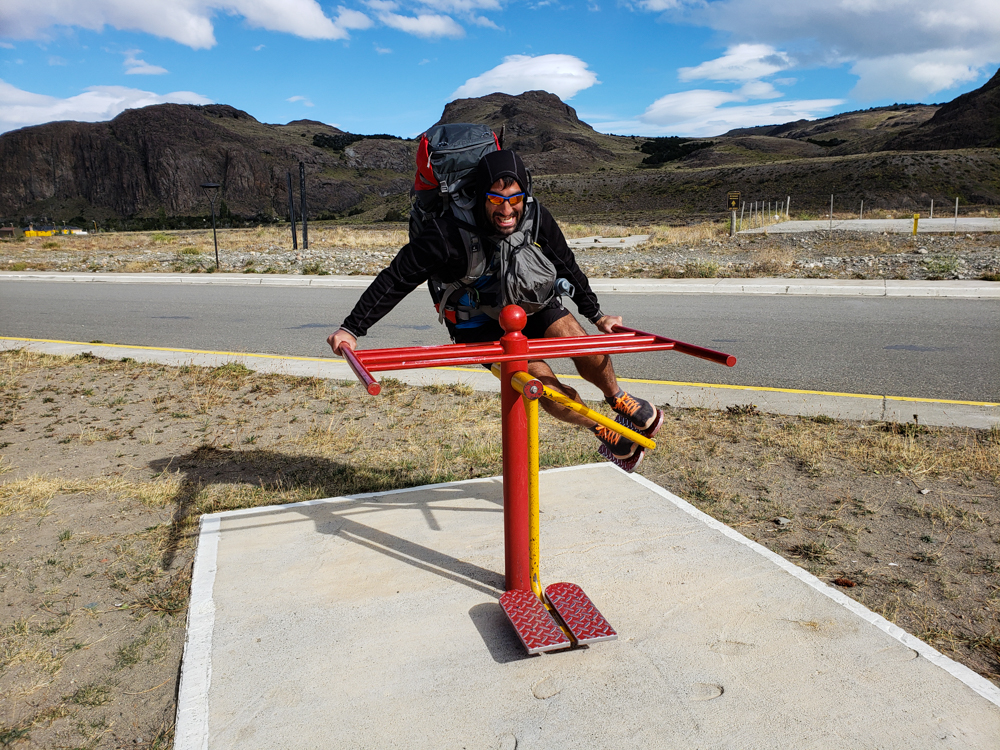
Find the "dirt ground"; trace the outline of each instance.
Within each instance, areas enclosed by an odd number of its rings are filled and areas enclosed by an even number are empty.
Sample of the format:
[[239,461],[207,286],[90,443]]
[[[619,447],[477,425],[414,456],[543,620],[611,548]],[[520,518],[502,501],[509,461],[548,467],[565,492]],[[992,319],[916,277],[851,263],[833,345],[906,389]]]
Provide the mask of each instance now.
[[[356,383],[257,374],[235,364],[212,369],[163,367],[85,356],[59,358],[20,352],[0,352],[0,696],[0,746],[24,748],[169,748],[171,743],[197,519],[201,513],[500,474],[499,397],[459,387],[410,387],[386,378],[382,395],[370,398]],[[761,415],[749,406],[720,412],[663,407],[669,417],[640,473],[815,574],[1000,686],[1000,432]],[[593,436],[542,417],[542,467],[599,461]]]
[[[591,277],[697,278],[754,277],[878,279],[976,279],[1000,281],[1000,234],[911,235],[826,231],[797,234],[754,234],[730,238],[724,223],[704,223],[690,226],[581,224],[562,223],[567,238],[651,235],[649,242],[627,250],[582,248],[575,251],[580,267]],[[0,241],[0,271],[130,272],[210,273],[216,271],[212,231],[179,230],[160,232],[129,232]],[[220,270],[227,272],[320,275],[374,275],[388,264],[408,238],[404,224],[349,226],[322,223],[309,226],[310,249],[292,250],[290,230],[277,226],[219,231]]]

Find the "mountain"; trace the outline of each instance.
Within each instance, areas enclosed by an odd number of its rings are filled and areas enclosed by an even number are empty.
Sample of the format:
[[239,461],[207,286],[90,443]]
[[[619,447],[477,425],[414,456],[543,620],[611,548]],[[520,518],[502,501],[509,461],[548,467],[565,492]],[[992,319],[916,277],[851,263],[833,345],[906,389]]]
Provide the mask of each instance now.
[[883,150],[913,150],[926,151],[931,150],[1000,147],[1000,69],[991,80],[977,90],[961,95],[954,100],[941,106],[930,119],[918,127],[902,133],[886,143]]
[[[824,212],[833,193],[838,207],[915,208],[931,201],[997,205],[1000,197],[1000,71],[986,86],[941,105],[899,104],[806,121],[739,129],[708,139],[626,137],[598,133],[555,95],[542,91],[456,100],[446,105],[438,123],[479,122],[504,132],[505,147],[518,149],[535,175],[536,194],[559,216],[620,221],[683,220],[721,214],[728,190],[740,190],[745,200],[779,200],[791,195],[793,208]],[[406,216],[417,142],[387,136],[350,134],[317,121],[301,120],[283,125],[264,124],[233,106],[164,104],[128,111],[105,123],[56,122],[0,134],[0,221],[63,220],[143,223],[159,221],[201,226],[210,206],[200,183],[221,182],[222,213],[252,221],[286,220],[288,214],[287,173],[292,172],[294,196],[298,196],[298,163],[305,165],[310,217],[372,221]]]
[[530,91],[516,96],[500,93],[490,94],[480,98],[460,99],[447,104],[438,124],[469,122],[481,123],[492,127],[498,134],[504,129],[504,147],[517,150],[533,173],[548,174],[586,172],[601,166],[633,166],[637,160],[633,152],[634,140],[599,133],[578,118],[576,111],[553,94],[543,91]]
[[243,111],[224,105],[190,105],[164,104],[126,111],[107,123],[53,122],[0,135],[0,217],[43,215],[58,219],[80,216],[88,220],[114,217],[206,215],[210,206],[201,183],[220,182],[227,210],[234,215],[264,219],[287,215],[287,172],[292,172],[294,193],[298,195],[298,162],[304,162],[309,181],[309,198],[311,214],[345,212],[369,200],[380,203],[385,195],[406,192],[415,152],[413,145],[403,140],[359,141],[337,150],[314,146],[315,138],[344,136],[343,131],[315,121],[302,120],[283,125],[264,125]]

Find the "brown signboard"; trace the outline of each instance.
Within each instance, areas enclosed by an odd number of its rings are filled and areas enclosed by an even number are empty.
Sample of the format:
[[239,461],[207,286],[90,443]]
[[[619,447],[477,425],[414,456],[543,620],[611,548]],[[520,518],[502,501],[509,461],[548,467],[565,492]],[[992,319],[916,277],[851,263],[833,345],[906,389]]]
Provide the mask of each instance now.
[[739,208],[740,196],[741,195],[739,191],[732,191],[728,193],[728,206],[729,210],[734,211]]

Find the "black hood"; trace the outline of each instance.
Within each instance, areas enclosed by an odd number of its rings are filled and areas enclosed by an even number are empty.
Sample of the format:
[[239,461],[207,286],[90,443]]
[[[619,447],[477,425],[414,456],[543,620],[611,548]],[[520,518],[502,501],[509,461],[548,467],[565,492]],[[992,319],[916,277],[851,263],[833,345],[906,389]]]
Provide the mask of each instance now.
[[515,179],[526,194],[531,196],[531,177],[521,158],[514,150],[500,150],[489,153],[482,157],[477,167],[476,198],[474,213],[476,220],[480,227],[488,228],[486,223],[484,207],[486,194],[494,183],[501,178],[509,176]]

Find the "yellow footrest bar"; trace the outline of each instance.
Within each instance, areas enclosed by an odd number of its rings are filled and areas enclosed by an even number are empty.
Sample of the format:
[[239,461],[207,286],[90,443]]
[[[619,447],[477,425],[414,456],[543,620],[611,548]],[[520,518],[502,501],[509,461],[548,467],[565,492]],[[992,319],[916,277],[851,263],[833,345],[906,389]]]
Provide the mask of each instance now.
[[[579,403],[543,385],[543,396],[548,399],[584,416],[605,427],[650,450],[655,450],[656,445],[654,441]],[[536,380],[526,373],[517,373],[512,380],[512,387],[523,393],[523,387],[527,382]],[[494,364],[491,369],[495,376],[500,377],[500,365]]]

